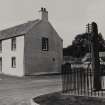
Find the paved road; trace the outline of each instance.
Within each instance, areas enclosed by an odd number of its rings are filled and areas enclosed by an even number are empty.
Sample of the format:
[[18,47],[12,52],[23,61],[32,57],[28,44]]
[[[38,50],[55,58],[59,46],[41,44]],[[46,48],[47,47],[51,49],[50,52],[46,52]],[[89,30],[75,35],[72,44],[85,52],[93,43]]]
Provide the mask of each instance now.
[[61,90],[61,81],[59,76],[51,76],[43,77],[45,76],[41,77],[35,77],[29,78],[31,77],[23,78],[18,78],[12,77],[0,76],[0,105],[29,105],[31,104],[29,102],[31,98],[44,94],[57,91]]

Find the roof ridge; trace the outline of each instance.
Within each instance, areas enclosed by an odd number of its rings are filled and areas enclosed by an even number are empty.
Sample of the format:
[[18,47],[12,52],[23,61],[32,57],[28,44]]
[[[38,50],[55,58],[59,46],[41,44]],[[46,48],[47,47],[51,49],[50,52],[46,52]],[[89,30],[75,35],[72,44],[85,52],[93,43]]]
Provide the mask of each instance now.
[[0,30],[0,32],[3,31],[5,31],[16,27],[30,23],[36,21],[40,20],[38,19],[34,20],[30,21],[32,20],[30,20],[26,22],[12,26],[4,29]]
[[12,37],[14,37],[27,33],[33,26],[37,25],[37,22],[38,24],[41,20],[40,19],[36,19],[36,20],[26,22],[26,23],[21,24],[5,29],[0,31],[0,40],[5,39]]
[[[26,30],[26,34],[30,29],[32,29],[33,26],[38,24],[38,23],[42,21],[38,19],[36,24],[35,22],[30,28]],[[31,20],[30,22],[32,22]]]

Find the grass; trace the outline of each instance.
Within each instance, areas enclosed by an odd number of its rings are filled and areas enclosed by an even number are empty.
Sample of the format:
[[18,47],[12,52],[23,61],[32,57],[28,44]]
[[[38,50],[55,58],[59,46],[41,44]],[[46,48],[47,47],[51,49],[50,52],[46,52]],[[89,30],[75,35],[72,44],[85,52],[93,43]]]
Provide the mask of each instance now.
[[41,105],[105,105],[105,98],[92,97],[82,96],[76,96],[64,95],[60,93],[51,93],[53,94],[48,94],[37,97],[33,99],[34,101],[35,102]]

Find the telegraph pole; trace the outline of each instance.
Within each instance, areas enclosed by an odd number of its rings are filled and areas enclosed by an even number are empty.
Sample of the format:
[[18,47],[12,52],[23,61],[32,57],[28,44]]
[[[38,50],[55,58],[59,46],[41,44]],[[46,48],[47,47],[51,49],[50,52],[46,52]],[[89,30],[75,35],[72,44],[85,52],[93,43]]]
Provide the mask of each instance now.
[[98,28],[96,23],[94,22],[92,22],[91,27],[92,27],[91,38],[91,49],[92,59],[92,63],[94,75],[94,87],[95,91],[97,91],[101,89],[101,82],[100,75],[101,77],[100,65],[99,54],[98,41]]
[[101,82],[100,78],[101,74],[100,67],[99,52],[98,43],[98,31],[97,24],[94,22],[91,23],[93,24],[87,24],[86,27],[88,35],[89,49],[89,50],[91,61],[90,63],[92,67],[92,72],[94,72],[94,76],[93,79],[94,77],[94,82],[93,87],[94,85],[94,90],[96,91],[101,89]]

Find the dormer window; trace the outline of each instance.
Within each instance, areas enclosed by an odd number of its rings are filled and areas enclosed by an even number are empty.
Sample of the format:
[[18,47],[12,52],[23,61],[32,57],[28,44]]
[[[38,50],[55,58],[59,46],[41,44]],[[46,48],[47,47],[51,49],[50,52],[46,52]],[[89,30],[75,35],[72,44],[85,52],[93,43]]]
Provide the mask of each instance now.
[[49,48],[48,42],[48,38],[44,37],[42,39],[42,51],[48,51],[48,46]]

